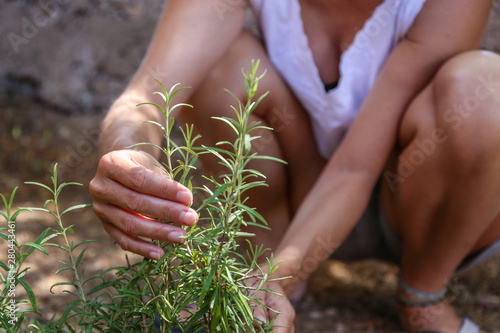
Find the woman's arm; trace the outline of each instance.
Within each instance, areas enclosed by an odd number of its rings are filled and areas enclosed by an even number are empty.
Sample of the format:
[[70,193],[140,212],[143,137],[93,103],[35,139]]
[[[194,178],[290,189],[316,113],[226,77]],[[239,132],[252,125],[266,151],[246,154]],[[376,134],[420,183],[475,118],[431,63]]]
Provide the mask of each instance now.
[[192,194],[188,189],[169,179],[156,167],[159,151],[152,149],[148,146],[140,146],[133,150],[123,150],[128,146],[141,142],[148,142],[160,145],[162,137],[161,132],[153,126],[140,126],[141,122],[151,120],[164,123],[163,115],[153,107],[143,106],[137,109],[136,104],[154,99],[152,93],[158,90],[159,86],[154,79],[160,80],[167,89],[177,83],[193,87],[177,95],[175,102],[185,102],[211,69],[226,52],[243,28],[246,9],[244,6],[234,7],[232,11],[226,11],[221,18],[211,0],[169,0],[152,40],[150,47],[140,67],[124,92],[113,105],[103,123],[100,149],[103,154],[96,175],[90,184],[90,191],[93,196],[93,209],[102,222],[105,229],[122,248],[153,259],[159,259],[163,254],[163,250],[142,238],[181,243],[186,232],[181,228],[172,225],[159,223],[143,216],[150,216],[168,220],[181,225],[192,225],[196,223],[197,215],[195,211],[187,206],[192,200]]
[[[155,108],[142,107],[137,109],[136,104],[158,98],[151,93],[160,88],[155,79],[160,80],[167,89],[177,83],[191,88],[178,95],[177,102],[185,102],[214,65],[224,55],[243,28],[246,10],[244,6],[235,7],[232,11],[225,12],[222,18],[211,1],[201,0],[169,0],[154,34],[147,53],[140,66],[126,89],[111,108],[103,123],[101,150],[103,154],[116,149],[122,149],[138,142],[148,142],[159,144],[161,139],[161,131],[152,131],[152,127],[138,125],[141,121],[154,120],[163,123],[163,115]],[[155,155],[160,152],[150,151]],[[140,149],[148,149],[144,146]]]
[[461,52],[477,48],[485,29],[492,0],[471,1],[467,0],[428,0],[406,37],[395,49],[386,62],[375,84],[361,107],[357,116],[345,138],[300,208],[282,242],[275,253],[275,260],[283,260],[278,271],[279,276],[292,276],[296,278],[280,281],[280,287],[288,294],[300,279],[304,278],[314,270],[318,264],[329,257],[344,240],[361,216],[368,203],[371,193],[396,142],[398,127],[401,118],[408,105],[431,79],[446,60]]

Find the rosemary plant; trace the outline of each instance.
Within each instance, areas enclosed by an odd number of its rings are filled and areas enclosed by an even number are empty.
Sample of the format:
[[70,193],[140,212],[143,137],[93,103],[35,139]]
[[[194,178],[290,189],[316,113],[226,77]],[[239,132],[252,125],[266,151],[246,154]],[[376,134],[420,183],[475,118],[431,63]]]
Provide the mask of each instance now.
[[[264,218],[254,209],[246,205],[247,198],[244,193],[249,189],[258,186],[265,186],[264,175],[256,170],[248,169],[248,163],[255,159],[278,159],[258,155],[251,150],[252,141],[258,138],[252,134],[258,129],[270,129],[250,120],[250,115],[265,96],[253,100],[261,76],[256,75],[258,63],[252,62],[250,71],[244,75],[248,101],[244,105],[236,98],[237,106],[232,108],[235,114],[234,118],[214,117],[234,130],[237,138],[233,143],[227,141],[221,142],[215,147],[194,147],[198,136],[193,136],[193,127],[186,125],[182,132],[186,145],[180,146],[171,140],[171,133],[173,124],[172,111],[180,105],[170,106],[172,99],[180,90],[174,86],[169,92],[162,85],[162,92],[158,92],[165,104],[164,108],[152,103],[147,103],[161,110],[166,120],[166,126],[151,122],[162,129],[167,143],[165,147],[159,147],[165,156],[163,170],[171,177],[192,190],[192,184],[189,175],[199,154],[214,154],[228,171],[218,178],[204,176],[210,185],[195,189],[198,193],[205,192],[207,197],[197,210],[200,215],[200,223],[194,227],[186,227],[187,235],[185,243],[179,245],[160,243],[166,254],[157,263],[147,260],[141,267],[148,277],[148,286],[152,296],[143,306],[158,310],[162,323],[162,328],[168,332],[177,325],[184,332],[239,332],[268,331],[269,329],[254,321],[250,304],[259,304],[259,300],[252,296],[269,278],[258,265],[258,259],[264,251],[263,247],[249,245],[247,256],[243,256],[239,250],[241,242],[237,241],[255,235],[241,231],[242,226],[252,226],[267,227]],[[267,264],[270,275],[277,267],[270,255]],[[177,152],[180,156],[176,163],[172,160]],[[249,285],[248,281],[259,281],[259,285]],[[139,288],[139,284],[133,288],[126,288],[132,290]]]
[[[71,274],[71,281],[55,284],[69,287],[66,291],[76,298],[59,319],[52,318],[43,324],[37,321],[30,322],[31,331],[46,332],[172,332],[270,332],[273,323],[261,323],[254,320],[252,307],[264,306],[255,295],[278,267],[271,254],[267,256],[264,270],[259,259],[265,251],[262,246],[253,246],[247,238],[255,235],[242,231],[242,227],[251,226],[267,227],[265,220],[254,208],[248,206],[245,192],[254,187],[266,185],[264,174],[248,167],[250,161],[257,159],[279,160],[272,157],[258,155],[251,149],[256,130],[271,130],[257,122],[250,122],[250,116],[265,96],[254,99],[261,76],[257,76],[258,62],[252,62],[250,70],[244,74],[248,102],[244,104],[235,97],[237,105],[232,107],[235,118],[214,117],[228,126],[236,133],[236,140],[219,142],[215,147],[197,147],[192,125],[181,129],[185,144],[180,145],[172,140],[173,121],[172,111],[183,104],[171,106],[172,99],[182,88],[173,87],[167,91],[161,83],[162,91],[156,93],[163,98],[164,106],[153,103],[144,103],[158,108],[165,115],[165,124],[150,121],[146,123],[161,127],[166,141],[165,147],[156,146],[165,156],[165,162],[158,166],[171,178],[188,187],[194,194],[205,198],[197,210],[200,216],[198,225],[185,228],[187,234],[184,244],[174,244],[152,241],[164,249],[165,255],[158,261],[147,259],[121,267],[114,267],[89,278],[85,277],[81,267],[86,248],[80,251],[80,246],[93,241],[88,240],[75,244],[72,240],[73,226],[63,225],[63,216],[70,211],[89,206],[77,205],[62,211],[57,201],[63,187],[76,183],[58,184],[56,166],[52,179],[52,188],[38,183],[32,183],[49,191],[53,197],[41,208],[20,209],[11,215],[14,192],[8,202],[2,195],[6,210],[2,215],[11,224],[22,210],[39,210],[51,214],[55,219],[57,229],[46,229],[35,242],[22,244],[13,242],[15,261],[12,266],[0,261],[0,265],[9,275],[2,275],[0,308],[8,310],[9,302],[8,292],[12,283],[22,285],[27,293],[31,307],[20,311],[38,312],[36,297],[23,278],[29,268],[22,268],[25,259],[36,249],[46,253],[45,246],[54,246],[67,253],[68,259],[55,274],[69,270]],[[207,186],[193,188],[191,173],[200,154],[214,154],[228,172],[218,177],[205,177]],[[13,326],[5,316],[0,316],[0,323],[10,332],[20,332],[23,315]],[[7,228],[2,228],[0,235],[9,242]],[[61,240],[61,245],[47,242],[56,237]],[[244,242],[248,243],[246,256],[241,249]],[[106,278],[111,272],[116,276],[112,279]]]

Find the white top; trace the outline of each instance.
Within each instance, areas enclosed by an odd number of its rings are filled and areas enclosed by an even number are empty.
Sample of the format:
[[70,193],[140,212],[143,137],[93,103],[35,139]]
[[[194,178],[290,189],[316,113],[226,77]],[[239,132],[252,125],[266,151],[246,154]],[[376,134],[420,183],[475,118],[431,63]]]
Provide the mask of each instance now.
[[300,11],[300,4],[298,0],[250,0],[257,17],[270,59],[310,115],[315,136],[321,154],[326,158],[330,158],[340,143],[372,86],[382,66],[390,53],[401,39],[405,36],[426,0],[386,0],[377,7],[372,15],[356,35],[353,42],[341,56],[339,68],[340,78],[337,88],[326,92],[313,58],[303,26]]

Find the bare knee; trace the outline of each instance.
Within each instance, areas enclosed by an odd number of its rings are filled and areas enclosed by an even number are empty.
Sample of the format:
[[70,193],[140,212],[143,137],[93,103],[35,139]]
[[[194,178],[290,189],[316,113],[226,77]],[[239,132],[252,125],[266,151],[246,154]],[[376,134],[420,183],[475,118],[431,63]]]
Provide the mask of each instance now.
[[456,56],[443,65],[434,78],[432,85],[432,90],[434,109],[434,130],[438,129],[442,132],[441,139],[446,138],[442,143],[447,153],[455,162],[482,163],[489,158],[498,156],[500,152],[500,105],[500,56],[490,52],[478,51],[471,51]]

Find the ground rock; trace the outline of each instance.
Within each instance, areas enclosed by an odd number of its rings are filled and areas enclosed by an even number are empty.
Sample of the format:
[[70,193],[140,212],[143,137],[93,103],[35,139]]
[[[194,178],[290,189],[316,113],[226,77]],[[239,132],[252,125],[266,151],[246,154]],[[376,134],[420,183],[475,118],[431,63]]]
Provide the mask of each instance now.
[[2,57],[0,64],[0,94],[4,97],[15,95],[28,95],[66,113],[97,113],[108,107],[122,90],[141,61],[153,32],[163,5],[162,1],[144,1],[126,0],[116,1],[84,0],[80,1],[58,0],[26,1],[2,1],[2,19],[0,23],[0,53]]

